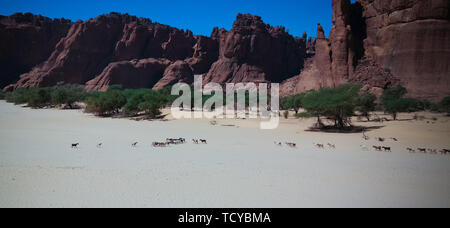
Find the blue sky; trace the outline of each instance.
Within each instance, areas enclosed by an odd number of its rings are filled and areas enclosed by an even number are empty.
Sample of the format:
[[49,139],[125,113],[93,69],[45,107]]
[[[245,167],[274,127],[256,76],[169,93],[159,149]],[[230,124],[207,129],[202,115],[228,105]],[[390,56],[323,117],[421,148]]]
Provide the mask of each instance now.
[[64,1],[60,0],[1,0],[0,15],[10,15],[16,12],[29,12],[53,18],[59,18],[63,17],[75,21],[79,19],[86,20],[110,12],[128,13],[135,16],[149,18],[154,21],[183,29],[189,29],[196,34],[209,36],[214,26],[230,29],[237,13],[251,13],[261,16],[265,23],[271,24],[272,26],[283,25],[295,36],[301,36],[305,30],[309,36],[316,36],[316,24],[321,23],[328,34],[331,27],[331,0],[230,0],[226,1],[198,0],[183,1],[179,0],[130,0],[126,1],[110,0],[68,0]]

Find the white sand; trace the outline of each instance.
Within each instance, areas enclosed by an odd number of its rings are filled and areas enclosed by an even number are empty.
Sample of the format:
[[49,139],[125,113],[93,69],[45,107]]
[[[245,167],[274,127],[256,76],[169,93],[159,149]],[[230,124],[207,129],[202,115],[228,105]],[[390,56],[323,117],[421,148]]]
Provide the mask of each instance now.
[[[283,120],[278,129],[265,131],[257,128],[259,122],[252,120],[218,120],[219,124],[235,124],[241,127],[211,126],[208,120],[147,121],[139,122],[121,119],[97,118],[78,111],[46,110],[34,110],[0,102],[0,207],[263,207],[450,207],[450,155],[410,154],[406,152],[405,147],[423,147],[441,149],[450,147],[450,118],[438,114],[439,120],[434,124],[428,124],[424,121],[400,121],[381,124],[371,123],[356,123],[370,126],[387,125],[380,129],[369,132],[369,136],[396,137],[400,142],[389,141],[381,144],[373,140],[364,142],[360,134],[333,134],[305,132],[304,129],[312,124],[314,120]],[[150,146],[153,141],[162,141],[169,137],[202,138],[208,139],[209,145],[188,144],[155,149]],[[393,153],[361,151],[359,144],[374,145],[387,145],[393,148]],[[335,143],[338,149],[324,151],[314,148],[313,143]],[[274,146],[274,141],[291,141],[300,144],[297,149]],[[71,149],[70,144],[80,142],[80,149]],[[133,141],[141,142],[136,149],[131,147]],[[95,147],[100,141],[104,144],[102,150]]]

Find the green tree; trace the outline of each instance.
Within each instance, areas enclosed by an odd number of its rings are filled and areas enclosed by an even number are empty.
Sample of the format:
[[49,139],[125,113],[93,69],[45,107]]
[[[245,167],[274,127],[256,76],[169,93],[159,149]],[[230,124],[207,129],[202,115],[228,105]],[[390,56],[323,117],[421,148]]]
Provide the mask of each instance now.
[[119,113],[120,109],[127,103],[127,99],[123,93],[119,90],[109,90],[105,92],[100,92],[92,93],[87,96],[87,104],[86,111],[96,113],[97,115],[104,116],[115,115],[113,114]]
[[446,96],[448,97],[445,97],[440,101],[439,106],[438,104],[440,110],[444,112],[450,113],[450,96]]
[[299,93],[301,94],[297,94],[290,96],[286,97],[282,99],[281,104],[282,108],[287,110],[292,109],[294,110],[297,115],[299,111],[299,110],[302,106],[302,101],[305,96],[305,93]]
[[390,100],[385,103],[385,111],[393,116],[393,119],[396,120],[399,112],[407,112],[416,111],[417,109],[417,100],[408,98],[400,98],[398,99]]
[[51,89],[49,88],[33,88],[32,90],[31,88],[27,96],[27,102],[30,107],[37,108],[45,106],[50,104],[51,102]]
[[67,85],[60,87],[56,87],[52,90],[51,94],[51,98],[52,104],[57,105],[62,104],[67,106],[71,109],[72,109],[74,103],[82,100],[84,92],[83,89],[77,86],[71,85]]
[[381,98],[384,108],[384,112],[391,114],[394,120],[397,120],[398,112],[409,112],[421,110],[424,110],[428,104],[426,102],[415,99],[409,98],[402,98],[407,92],[406,88],[401,86],[397,86],[391,88],[385,89]]
[[303,101],[303,107],[312,115],[318,117],[318,126],[322,128],[325,125],[321,122],[320,117],[323,116],[334,121],[334,127],[341,129],[352,125],[350,123],[350,118],[354,113],[356,100],[361,87],[362,86],[350,84],[345,84],[335,88],[323,88],[318,91],[311,91],[304,96]]
[[28,89],[20,88],[17,89],[11,92],[9,92],[5,94],[5,98],[7,102],[11,102],[17,105],[20,104],[24,104],[28,103],[29,96],[30,92]]
[[389,88],[384,90],[382,96],[381,95],[381,100],[384,106],[387,102],[394,100],[402,98],[407,92],[406,88],[405,88],[401,86],[397,86],[395,87]]
[[370,121],[370,112],[375,111],[376,107],[376,103],[375,102],[377,98],[376,99],[376,95],[369,93],[366,92],[366,93],[361,94],[357,97],[356,102],[356,110],[360,111],[362,115],[363,116],[367,118],[367,121]]
[[118,84],[113,84],[115,85],[112,85],[108,87],[108,91],[115,90],[123,90],[124,89],[122,85]]
[[130,94],[131,96],[126,104],[124,108],[126,115],[135,115],[142,112],[150,118],[154,118],[158,117],[161,113],[160,109],[162,108],[171,101],[171,97],[158,91],[154,91],[149,89],[143,89],[139,90],[132,94]]

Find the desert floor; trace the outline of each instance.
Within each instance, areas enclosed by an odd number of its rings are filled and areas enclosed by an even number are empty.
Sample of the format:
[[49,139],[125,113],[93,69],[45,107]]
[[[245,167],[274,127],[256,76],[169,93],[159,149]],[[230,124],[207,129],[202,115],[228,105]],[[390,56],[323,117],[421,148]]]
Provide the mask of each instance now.
[[[351,134],[319,133],[304,131],[313,124],[314,119],[282,119],[279,128],[272,130],[259,130],[259,120],[217,120],[218,125],[213,126],[206,120],[135,121],[124,119],[98,118],[77,110],[35,110],[0,102],[0,207],[246,207],[450,207],[450,155],[438,155],[406,152],[407,147],[423,147],[433,149],[450,148],[450,118],[439,114],[417,113],[428,118],[420,121],[409,120],[413,114],[400,114],[401,121],[379,123],[354,121],[354,125],[377,126],[382,127],[366,133],[372,138],[365,142],[361,133]],[[168,138],[183,137],[189,139],[187,144],[163,148],[151,148],[152,141],[163,141]],[[382,145],[392,147],[392,153],[361,150],[360,145]],[[336,150],[328,148],[322,150],[314,147],[313,143],[336,144]],[[298,143],[297,148],[275,146],[274,141]],[[208,140],[208,145],[196,145],[191,142],[191,138],[203,138]],[[388,138],[384,143],[376,142],[375,137]],[[79,149],[71,149],[71,143],[80,143]],[[136,148],[130,146],[135,141],[139,142]],[[97,148],[97,143],[103,143],[103,148]],[[392,141],[390,137],[398,138],[398,142]]]

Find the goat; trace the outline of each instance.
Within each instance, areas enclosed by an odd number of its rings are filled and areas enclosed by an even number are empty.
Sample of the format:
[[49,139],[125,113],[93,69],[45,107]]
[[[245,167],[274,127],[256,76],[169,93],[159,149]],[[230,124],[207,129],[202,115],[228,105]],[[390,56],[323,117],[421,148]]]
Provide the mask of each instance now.
[[321,149],[324,149],[324,145],[322,144],[315,144],[316,146],[317,147]]
[[420,152],[424,153],[428,153],[427,152],[425,148],[417,148]]
[[78,148],[79,144],[80,143],[74,143],[76,144],[72,144],[71,147],[74,148]]
[[391,147],[387,147],[383,146],[382,149],[383,147],[384,151],[389,152],[391,152]]
[[138,143],[139,142],[134,142],[132,145],[132,147],[136,147]]
[[370,139],[369,136],[366,136],[364,131],[362,132],[363,134],[363,139],[365,140],[369,140]]
[[285,142],[287,143],[284,143],[290,147],[295,148],[296,147],[296,143]]
[[200,138],[200,142],[204,144],[207,144],[207,140],[201,139]]
[[373,148],[377,151],[382,151],[382,147],[380,146],[373,146]]
[[104,143],[99,143],[98,145],[97,143],[97,148],[101,148],[103,144]]
[[407,148],[408,152],[411,153],[415,153],[415,150],[411,148]]
[[335,145],[330,143],[327,144],[330,148],[335,149],[336,149]]
[[193,143],[195,144],[199,144],[199,141],[195,139],[192,139]]
[[168,144],[169,143],[163,142],[153,142],[152,145],[154,147],[166,147]]

